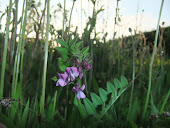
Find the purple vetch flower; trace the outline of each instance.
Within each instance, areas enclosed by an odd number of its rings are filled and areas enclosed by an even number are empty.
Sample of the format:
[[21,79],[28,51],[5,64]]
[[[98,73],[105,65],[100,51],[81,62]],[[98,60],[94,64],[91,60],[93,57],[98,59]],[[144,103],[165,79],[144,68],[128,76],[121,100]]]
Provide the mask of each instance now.
[[68,67],[65,69],[65,73],[69,74],[68,75],[68,79],[69,81],[73,81],[75,78],[79,76],[79,73],[76,67]]
[[76,59],[76,63],[78,64],[78,69],[77,67],[79,74],[79,75],[80,80],[83,76],[83,69],[88,70],[90,70],[92,66],[92,65],[87,62],[89,61],[84,60],[81,64],[80,60]]
[[83,70],[81,66],[78,67],[79,76],[80,80],[83,76]]
[[80,100],[80,97],[82,99],[86,98],[86,95],[82,92],[85,88],[85,87],[84,83],[80,89],[80,87],[78,83],[77,82],[77,86],[75,88],[74,86],[72,90],[74,91],[73,92],[77,93],[77,99]]
[[92,65],[87,62],[89,61],[84,60],[82,66],[83,64],[83,68],[87,70],[90,70],[92,66]]
[[63,87],[69,83],[71,81],[68,81],[68,74],[66,73],[62,74],[58,73],[59,79],[56,84],[56,86],[60,86],[59,85]]

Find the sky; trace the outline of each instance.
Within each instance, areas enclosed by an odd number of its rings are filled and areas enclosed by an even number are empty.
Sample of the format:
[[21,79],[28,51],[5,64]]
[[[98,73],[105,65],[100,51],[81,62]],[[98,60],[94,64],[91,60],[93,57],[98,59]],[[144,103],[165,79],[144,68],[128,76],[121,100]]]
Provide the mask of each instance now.
[[[113,38],[113,34],[116,30],[117,34],[116,37],[126,36],[130,35],[129,30],[127,29],[132,28],[132,30],[137,29],[137,32],[142,31],[140,32],[149,31],[156,29],[158,20],[161,3],[162,0],[120,0],[119,3],[119,12],[120,20],[119,25],[114,26],[114,20],[116,13],[116,4],[117,0],[97,0],[96,9],[101,9],[102,5],[105,10],[100,13],[97,17],[96,32],[97,32],[101,33],[97,36],[102,37],[106,31],[108,34],[107,40]],[[72,27],[71,30],[75,30],[76,26],[78,26],[78,32],[80,35],[83,31],[90,16],[91,17],[92,16],[93,6],[92,2],[89,1],[91,0],[76,0],[75,5],[73,10],[71,23]],[[163,27],[170,26],[170,0],[164,0],[164,4],[160,24],[164,21],[165,23]],[[56,17],[51,19],[51,22],[57,30],[62,28],[62,13],[60,12],[61,13],[56,13]],[[62,7],[64,4],[64,0],[50,0],[50,11],[52,15],[54,11],[57,7],[57,3],[61,3]],[[4,12],[9,2],[8,0],[0,0],[0,11]],[[72,4],[72,0],[66,0],[66,9],[69,10],[69,15],[71,8]],[[19,0],[19,16],[21,16],[23,0]],[[3,31],[5,27],[5,23],[6,19],[4,16],[1,22],[2,26],[3,24],[1,32],[2,31]],[[41,0],[42,4],[42,8],[40,10],[43,8],[44,2],[46,0]],[[82,3],[82,12],[81,9],[81,1]],[[81,14],[82,15],[82,21],[81,19]],[[2,14],[1,12],[0,15]]]

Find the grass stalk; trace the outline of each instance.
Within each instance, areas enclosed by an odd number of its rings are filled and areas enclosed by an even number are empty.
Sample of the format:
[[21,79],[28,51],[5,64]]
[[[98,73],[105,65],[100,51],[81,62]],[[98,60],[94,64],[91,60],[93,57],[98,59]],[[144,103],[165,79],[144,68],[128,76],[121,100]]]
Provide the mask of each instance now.
[[157,41],[158,39],[159,25],[161,17],[161,15],[163,7],[164,0],[162,0],[160,11],[158,20],[156,34],[155,35],[154,46],[152,55],[149,67],[149,80],[147,94],[144,107],[143,116],[142,116],[144,119],[148,105],[150,94],[151,88],[152,74],[153,64],[156,52],[157,52]]
[[0,92],[0,100],[3,96],[4,86],[5,72],[6,65],[7,51],[8,44],[9,34],[9,28],[10,24],[11,12],[12,4],[12,0],[9,0],[9,6],[8,13],[7,24],[6,29],[5,42],[3,54],[2,66],[1,73],[1,77]]
[[45,99],[45,94],[46,82],[46,78],[47,66],[48,52],[48,43],[49,33],[49,29],[50,15],[50,9],[49,11],[50,4],[50,0],[47,0],[47,20],[46,35],[45,47],[44,50],[45,48],[44,63],[43,73],[42,82],[42,93],[40,103],[40,112],[43,117],[44,113],[44,109]]
[[12,40],[13,45],[12,50],[11,63],[13,62],[13,58],[15,49],[16,38],[17,30],[17,26],[18,12],[18,0],[15,0],[15,14],[14,18],[15,16],[14,21],[14,32]]
[[15,74],[16,72],[15,76],[14,87],[13,85],[14,89],[13,95],[14,93],[13,97],[14,96],[13,98],[15,98],[17,87],[18,80],[19,70],[20,63],[21,51],[23,44],[23,36],[25,36],[25,31],[27,15],[26,12],[27,14],[27,8],[28,0],[25,0],[23,4],[25,5],[25,11],[24,9],[24,5],[23,7],[24,13],[24,17],[23,21],[21,25],[21,27],[20,34],[21,32],[18,45],[17,50],[15,63],[17,64],[14,66],[17,66],[13,68],[16,69]]
[[72,8],[70,14],[69,22],[68,33],[68,38],[67,41],[68,39],[68,43],[69,45],[70,37],[70,27],[72,14],[74,6],[75,1],[73,0]]
[[132,45],[133,49],[133,68],[132,81],[132,85],[131,92],[130,101],[128,113],[128,119],[127,117],[128,120],[130,116],[131,117],[129,114],[131,113],[132,107],[133,94],[134,90],[135,74],[135,47],[134,40],[131,32],[132,43],[133,47]]
[[[16,76],[17,64],[18,55],[20,50],[19,51],[20,47],[19,49],[20,44],[21,40],[20,42],[21,38],[21,34],[20,35],[19,37],[19,41],[17,47],[15,58],[13,70],[13,74],[12,87],[12,98],[16,98],[14,97],[15,93],[15,85],[16,81],[15,83]],[[23,22],[24,12],[25,0],[23,2],[22,16],[21,20],[22,18],[21,22],[20,33],[21,33],[22,33],[22,26]]]
[[65,10],[66,0],[64,0],[64,6],[63,19],[63,23],[62,36],[62,40],[64,37],[64,32],[65,20]]
[[170,88],[163,103],[160,111],[160,113],[161,115],[163,111],[166,103],[167,103],[168,99],[170,95]]
[[24,16],[23,29],[22,36],[22,40],[23,44],[22,42],[21,53],[21,61],[20,74],[20,79],[24,78],[23,77],[23,64],[24,54],[25,40],[25,32],[27,21],[27,15],[28,3],[27,5],[28,1],[29,0],[26,0],[26,5],[25,10],[24,14],[25,12]]

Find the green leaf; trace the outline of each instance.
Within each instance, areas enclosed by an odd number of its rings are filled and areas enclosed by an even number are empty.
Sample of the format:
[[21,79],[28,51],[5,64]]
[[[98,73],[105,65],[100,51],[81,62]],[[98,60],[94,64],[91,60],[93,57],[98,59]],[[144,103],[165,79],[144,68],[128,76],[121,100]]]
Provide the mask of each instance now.
[[101,98],[103,102],[106,102],[107,98],[107,93],[108,95],[107,91],[103,90],[105,89],[99,88],[99,93]]
[[69,46],[72,46],[76,41],[77,37],[76,37],[70,42]]
[[79,42],[71,46],[70,49],[73,51],[75,51],[75,49],[80,49],[81,44],[82,46],[82,41]]
[[127,79],[123,76],[121,76],[121,82],[124,87],[128,85],[128,83]]
[[87,113],[90,115],[94,115],[92,114],[96,113],[96,110],[93,104],[89,99],[85,98],[84,101],[85,107],[87,111]]
[[62,58],[58,58],[58,64],[61,71],[65,71],[66,66],[65,66],[63,61]]
[[107,82],[107,92],[110,93],[114,92],[116,90],[114,86],[111,84],[113,83]]
[[27,116],[28,118],[29,106],[29,98],[28,100],[23,113],[22,115],[21,122],[21,127],[25,127],[26,126]]
[[[80,101],[80,100],[76,102],[78,102],[78,107],[81,115],[84,119],[85,118],[89,115],[88,114],[85,107],[84,106]],[[75,99],[77,100],[77,98]]]
[[59,79],[55,76],[51,78],[53,81],[57,82],[58,80]]
[[60,47],[58,47],[56,48],[58,52],[62,55],[63,59],[66,60],[69,58],[68,55],[68,50],[66,48]]
[[66,48],[68,48],[68,46],[66,42],[62,40],[58,39],[55,40],[62,46]]
[[56,48],[58,52],[68,54],[68,50],[66,48],[60,47],[56,47]]
[[6,125],[7,128],[15,128],[15,126],[12,121],[11,121],[9,117],[8,117],[2,113],[0,113],[0,122],[5,125]]
[[81,50],[81,53],[85,54],[84,55],[88,52],[89,48],[89,46],[84,48]]
[[81,44],[82,46],[83,41],[79,41],[81,42],[76,43],[76,47],[79,48],[80,48]]
[[116,89],[123,87],[123,86],[117,78],[114,78],[114,82]]
[[93,79],[93,87],[95,92],[98,93],[99,88],[97,80],[94,78]]
[[103,103],[99,96],[92,92],[93,93],[90,93],[94,106],[97,107],[98,105],[102,105]]

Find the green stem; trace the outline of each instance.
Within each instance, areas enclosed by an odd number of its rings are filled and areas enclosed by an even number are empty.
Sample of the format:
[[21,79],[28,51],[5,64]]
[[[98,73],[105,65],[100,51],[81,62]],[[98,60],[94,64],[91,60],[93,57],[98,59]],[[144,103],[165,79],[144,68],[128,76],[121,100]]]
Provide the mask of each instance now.
[[73,0],[73,3],[70,15],[69,21],[68,34],[68,43],[69,45],[70,37],[70,28],[71,18],[74,6],[75,1]]
[[47,66],[48,52],[48,43],[49,33],[49,29],[50,15],[49,10],[50,4],[50,0],[47,0],[47,22],[46,35],[45,48],[43,49],[45,49],[44,64],[43,72],[42,85],[42,92],[40,104],[40,112],[43,117],[44,113],[44,109],[45,99],[45,94],[46,82],[46,78]]
[[167,94],[165,99],[162,105],[160,112],[161,115],[163,111],[166,103],[167,103],[168,99],[170,95],[170,90],[169,88],[168,94]]
[[157,42],[159,29],[159,25],[162,11],[164,0],[162,0],[160,11],[158,20],[156,33],[155,36],[154,47],[152,55],[151,60],[149,67],[149,79],[148,88],[147,95],[144,107],[143,116],[142,116],[144,119],[145,115],[148,105],[149,99],[151,88],[152,73],[154,58],[157,50]]
[[[15,98],[14,96],[15,94],[15,87],[16,81],[15,83],[16,79],[17,65],[18,56],[20,51],[21,36],[21,34],[20,34],[19,39],[19,41],[17,47],[15,58],[14,65],[13,74],[12,87],[12,97]],[[20,33],[21,33],[22,33],[22,26],[23,22],[24,12],[25,0],[23,2],[22,16],[21,20],[22,18],[21,22]]]
[[15,14],[14,18],[15,16],[14,21],[14,34],[12,40],[13,45],[12,50],[11,64],[13,61],[13,59],[15,47],[16,38],[17,26],[18,12],[18,0],[15,0]]
[[13,0],[9,0],[9,6],[8,15],[7,22],[6,31],[5,42],[3,54],[2,66],[1,73],[1,77],[0,92],[0,99],[3,97],[4,85],[5,72],[6,64],[7,50],[8,45],[9,33],[10,20],[11,16],[12,1]]
[[53,115],[52,114],[52,119],[54,119],[54,115],[56,106],[57,96],[58,91],[56,90],[54,97],[54,101],[52,113]]
[[24,17],[23,27],[22,38],[22,43],[23,41],[21,51],[22,51],[21,56],[21,62],[20,73],[21,73],[20,76],[21,81],[23,77],[23,64],[24,54],[25,40],[25,32],[27,21],[27,11],[28,3],[27,5],[28,1],[29,0],[26,0],[26,5],[25,10],[24,14],[25,12]]
[[[26,0],[26,5],[24,15],[24,19],[22,25],[21,23],[21,27],[20,34],[21,32],[18,45],[17,49],[16,60],[16,70],[15,74],[16,72],[15,76],[14,91],[13,95],[14,93],[14,97],[12,98],[17,98],[15,97],[16,95],[17,86],[18,80],[19,69],[20,63],[21,49],[21,48],[23,44],[23,37],[25,34],[26,19],[27,15],[26,12],[27,14],[27,8],[28,0]],[[25,4],[25,0],[24,3],[22,4]],[[24,5],[23,8],[24,10]]]
[[64,31],[65,19],[65,10],[66,0],[64,0],[64,6],[63,19],[63,23],[62,36],[62,40],[64,37]]
[[132,110],[131,105],[132,107],[133,93],[134,89],[135,75],[135,46],[132,34],[131,32],[132,41],[133,49],[133,69],[132,82],[132,87],[131,92],[130,103],[128,113],[128,117],[127,115],[128,118],[126,119],[130,118],[129,114],[131,113],[131,108]]

